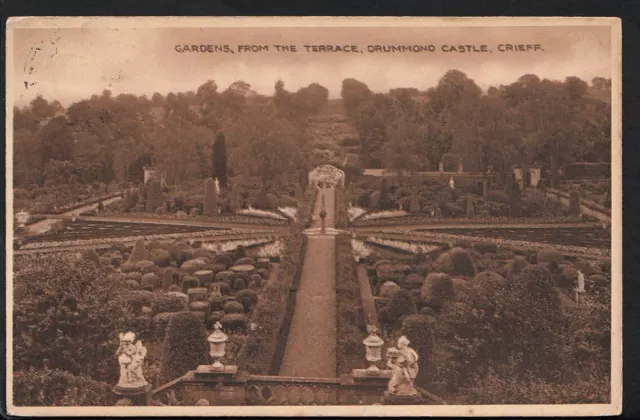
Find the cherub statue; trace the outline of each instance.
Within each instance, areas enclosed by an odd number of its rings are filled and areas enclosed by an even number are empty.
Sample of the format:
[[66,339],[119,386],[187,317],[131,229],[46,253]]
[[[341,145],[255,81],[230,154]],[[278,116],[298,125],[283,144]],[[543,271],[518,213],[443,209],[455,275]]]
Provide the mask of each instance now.
[[139,388],[147,385],[148,383],[144,377],[142,368],[146,354],[146,349],[140,341],[135,342],[135,334],[131,332],[119,334],[120,344],[116,353],[120,366],[120,376],[118,384],[118,388]]
[[413,387],[411,378],[407,366],[407,362],[396,347],[387,348],[387,367],[390,368],[392,375],[388,385],[388,392],[392,395],[414,395],[418,392]]
[[397,346],[399,354],[403,357],[406,362],[408,372],[412,386],[418,372],[418,356],[415,350],[409,347],[410,342],[406,336],[402,336],[398,339]]

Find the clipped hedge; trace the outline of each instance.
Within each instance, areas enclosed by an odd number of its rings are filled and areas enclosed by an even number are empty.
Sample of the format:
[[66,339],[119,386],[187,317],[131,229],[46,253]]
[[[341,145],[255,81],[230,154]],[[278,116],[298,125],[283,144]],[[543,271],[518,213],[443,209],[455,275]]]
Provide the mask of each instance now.
[[[337,236],[335,240],[336,288],[336,334],[337,338],[336,349],[336,377],[344,373],[349,373],[352,369],[362,367],[361,342],[365,335],[366,328],[365,323],[355,261],[353,257],[351,241],[349,235],[344,233]],[[354,347],[356,341],[359,345]]]
[[194,313],[188,311],[184,311],[176,314],[171,318],[167,326],[163,348],[162,365],[160,374],[161,382],[166,383],[183,375],[190,370],[196,369],[198,365],[208,364],[208,348],[203,320]]
[[285,248],[280,263],[277,278],[266,285],[259,297],[259,301],[253,312],[253,318],[259,321],[260,328],[250,332],[236,359],[237,365],[248,372],[255,374],[270,374],[279,371],[293,311],[293,303],[289,300],[290,296],[295,294],[290,293],[291,288],[299,282],[306,248],[307,237],[300,232],[289,236],[284,239]]

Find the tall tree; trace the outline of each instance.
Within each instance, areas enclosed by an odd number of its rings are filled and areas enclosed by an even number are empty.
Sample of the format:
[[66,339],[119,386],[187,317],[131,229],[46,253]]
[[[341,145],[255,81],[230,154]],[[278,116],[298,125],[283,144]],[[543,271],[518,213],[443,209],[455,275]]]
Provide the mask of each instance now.
[[211,161],[212,165],[212,170],[211,174],[212,178],[217,178],[221,187],[222,188],[226,189],[228,180],[227,167],[227,157],[226,142],[224,134],[221,130],[216,136],[212,151]]
[[341,91],[341,95],[347,115],[354,116],[359,105],[371,96],[371,92],[366,84],[353,78],[343,79]]

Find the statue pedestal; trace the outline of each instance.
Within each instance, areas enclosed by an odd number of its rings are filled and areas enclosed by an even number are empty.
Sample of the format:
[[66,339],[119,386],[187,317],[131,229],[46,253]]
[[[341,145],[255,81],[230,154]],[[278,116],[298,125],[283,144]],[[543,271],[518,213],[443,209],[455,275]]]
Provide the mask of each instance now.
[[415,394],[402,395],[398,395],[390,394],[389,391],[384,391],[384,399],[385,405],[421,405],[425,403],[421,395],[417,392],[417,390]]
[[231,378],[235,376],[238,370],[238,366],[232,366],[226,365],[221,369],[215,369],[210,365],[200,365],[194,373],[194,377],[200,379],[205,378],[209,379],[220,378]]
[[143,386],[135,388],[130,388],[115,386],[112,391],[117,395],[122,398],[126,398],[131,400],[133,406],[146,406],[150,405],[152,384],[148,384]]

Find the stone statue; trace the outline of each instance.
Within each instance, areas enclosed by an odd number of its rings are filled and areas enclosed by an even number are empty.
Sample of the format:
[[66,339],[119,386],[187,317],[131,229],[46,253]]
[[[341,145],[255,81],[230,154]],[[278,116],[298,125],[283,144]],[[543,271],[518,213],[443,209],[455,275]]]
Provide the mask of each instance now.
[[220,194],[220,189],[219,182],[217,178],[216,177],[214,182],[215,184],[215,188],[216,194]]
[[387,366],[391,371],[392,376],[388,384],[388,394],[395,396],[410,396],[418,394],[417,390],[413,386],[411,377],[408,368],[406,359],[402,356],[397,348],[393,347],[387,349]]
[[413,386],[414,381],[417,375],[419,367],[418,366],[418,355],[415,350],[409,347],[410,342],[406,336],[401,336],[397,342],[397,346],[399,354],[405,359],[407,366],[408,373],[411,381],[411,386]]
[[143,372],[143,366],[147,351],[140,341],[135,342],[135,335],[132,331],[125,333],[121,333],[119,337],[120,344],[116,352],[120,366],[120,378],[117,387],[123,389],[136,389],[149,385],[144,377]]
[[455,182],[453,177],[450,177],[449,180],[449,186],[452,190],[455,189]]

